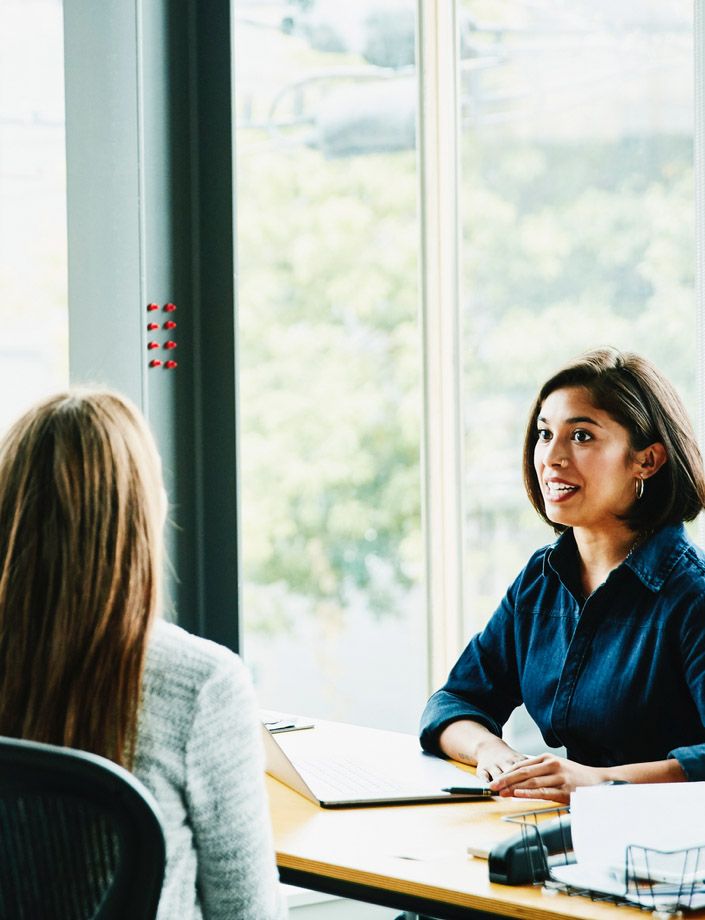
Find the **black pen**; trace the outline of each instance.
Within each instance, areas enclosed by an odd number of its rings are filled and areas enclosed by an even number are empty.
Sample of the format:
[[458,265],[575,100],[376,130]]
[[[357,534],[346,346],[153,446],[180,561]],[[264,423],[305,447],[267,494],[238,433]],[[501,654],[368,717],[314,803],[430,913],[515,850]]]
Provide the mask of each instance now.
[[458,795],[472,795],[484,797],[490,797],[498,794],[485,787],[448,787],[441,790],[448,793]]

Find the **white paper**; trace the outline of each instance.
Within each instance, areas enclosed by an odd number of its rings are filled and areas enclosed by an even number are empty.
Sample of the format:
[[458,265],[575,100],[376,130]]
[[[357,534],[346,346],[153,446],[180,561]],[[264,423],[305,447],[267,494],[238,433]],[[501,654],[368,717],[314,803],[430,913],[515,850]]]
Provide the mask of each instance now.
[[[666,909],[676,905],[682,881],[686,884],[685,899],[691,898],[691,885],[695,887],[691,907],[701,907],[705,901],[705,782],[692,783],[580,787],[571,796],[571,828],[576,864],[552,869],[552,877],[573,886],[622,896],[639,903]],[[635,890],[635,879],[647,877],[657,883],[652,890],[648,885]],[[631,845],[630,884],[626,887],[627,853]]]
[[[617,786],[595,786],[578,788],[571,797],[571,830],[576,859],[582,865],[624,874],[627,848],[631,845],[663,851],[674,851],[692,847],[705,846],[705,782],[692,783],[636,784]],[[669,876],[673,871],[672,860],[665,858],[659,861]],[[705,867],[700,868],[705,876]]]
[[551,871],[551,878],[576,888],[582,888],[623,897],[627,894],[623,878],[620,882],[608,871],[577,863],[568,865],[553,867]]
[[695,911],[705,906],[705,893],[699,885],[691,891],[690,885],[681,893],[679,887],[656,882],[653,886],[644,885],[625,887],[624,876],[619,880],[609,872],[576,864],[552,868],[551,878],[575,888],[618,897],[657,910],[671,910],[680,905],[687,906]]

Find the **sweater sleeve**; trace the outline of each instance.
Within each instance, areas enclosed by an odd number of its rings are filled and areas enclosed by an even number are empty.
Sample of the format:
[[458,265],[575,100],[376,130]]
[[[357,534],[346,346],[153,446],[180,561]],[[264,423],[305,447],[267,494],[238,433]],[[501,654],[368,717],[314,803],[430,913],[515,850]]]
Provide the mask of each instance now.
[[198,884],[204,920],[279,920],[286,915],[276,870],[264,781],[264,767],[259,722],[253,689],[244,666],[236,655],[226,654],[200,690],[186,752],[186,798],[198,859]]

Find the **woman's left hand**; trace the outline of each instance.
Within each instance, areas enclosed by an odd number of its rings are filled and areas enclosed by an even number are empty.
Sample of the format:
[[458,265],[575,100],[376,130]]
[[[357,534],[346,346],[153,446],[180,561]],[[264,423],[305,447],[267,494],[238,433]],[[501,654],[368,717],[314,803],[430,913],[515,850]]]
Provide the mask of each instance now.
[[572,761],[547,753],[522,760],[490,784],[488,788],[502,796],[514,796],[522,798],[546,799],[555,802],[568,804],[570,800],[570,793],[580,786],[599,784],[607,778],[601,769],[582,765]]

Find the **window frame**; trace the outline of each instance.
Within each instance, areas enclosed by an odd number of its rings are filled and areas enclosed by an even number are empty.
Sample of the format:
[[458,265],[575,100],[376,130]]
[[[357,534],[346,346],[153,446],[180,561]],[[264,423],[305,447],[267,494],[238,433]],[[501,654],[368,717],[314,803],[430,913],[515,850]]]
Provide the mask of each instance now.
[[458,110],[459,88],[458,50],[455,0],[418,0],[419,140],[421,231],[421,314],[423,369],[423,528],[425,541],[429,691],[442,683],[463,644],[464,579],[464,499],[462,405],[461,315],[459,289],[459,127]]
[[[698,405],[697,432],[701,450],[705,456],[705,0],[694,0],[694,79],[695,95],[694,118],[695,248],[695,298],[697,347]],[[698,531],[700,544],[705,546],[705,515],[700,514],[698,525]]]
[[[65,34],[69,260],[70,373],[72,382],[98,381],[122,389],[142,407],[156,432],[172,503],[168,553],[180,577],[170,577],[169,595],[183,625],[238,650],[241,646],[239,552],[236,247],[231,26],[230,0],[137,2],[64,0]],[[421,319],[424,361],[424,529],[426,548],[430,687],[438,685],[463,644],[463,494],[458,225],[458,51],[455,0],[417,0],[420,74],[419,107],[422,297]],[[695,106],[696,318],[698,333],[699,437],[705,442],[705,0],[695,0]],[[176,302],[180,336],[179,367],[172,374],[147,368],[146,304]]]

